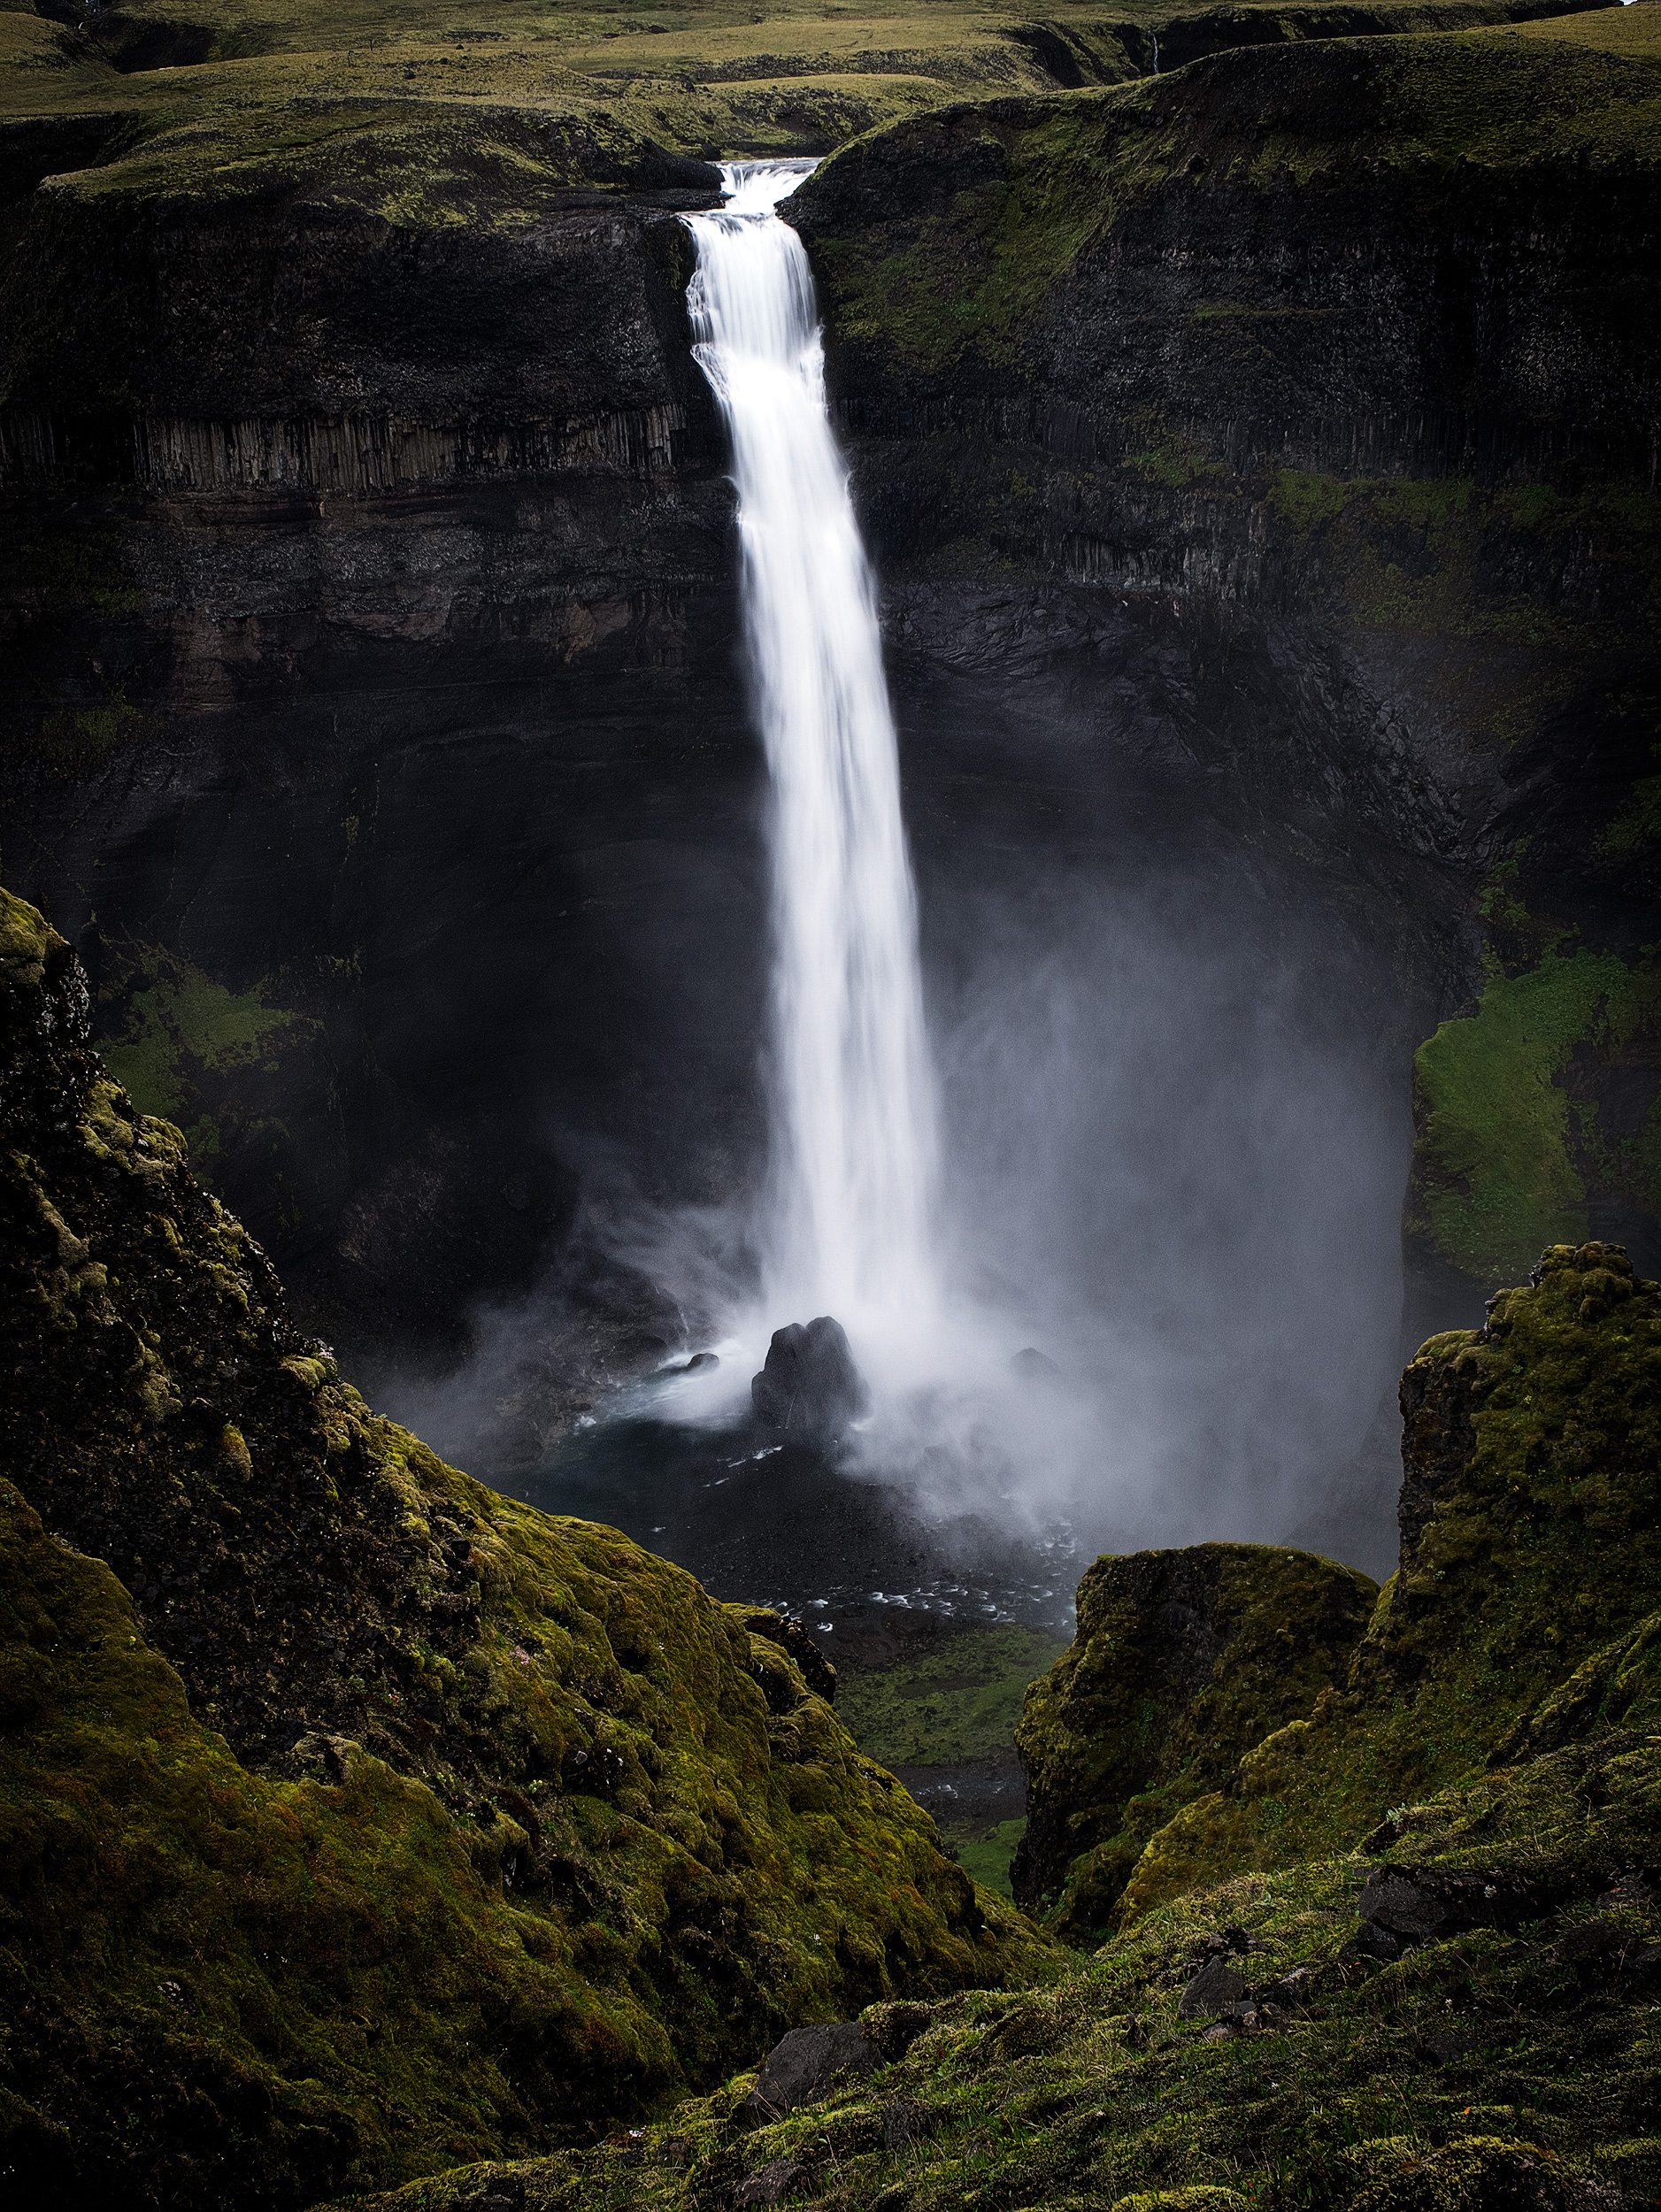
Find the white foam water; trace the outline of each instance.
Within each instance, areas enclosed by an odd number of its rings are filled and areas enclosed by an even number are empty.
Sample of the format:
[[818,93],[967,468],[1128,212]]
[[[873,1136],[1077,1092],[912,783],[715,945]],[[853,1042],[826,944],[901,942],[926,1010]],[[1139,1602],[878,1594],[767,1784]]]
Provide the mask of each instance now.
[[804,246],[774,209],[817,165],[800,161],[727,165],[727,201],[720,211],[688,217],[698,259],[688,297],[697,360],[717,398],[731,436],[742,562],[742,599],[754,701],[768,764],[773,925],[770,1184],[763,1243],[765,1308],[778,1322],[831,1311],[880,1365],[885,1341],[927,1333],[941,1296],[935,1256],[938,1110],[924,1021],[915,896],[902,817],[896,732],[881,658],[873,581],[827,414],[816,296]]

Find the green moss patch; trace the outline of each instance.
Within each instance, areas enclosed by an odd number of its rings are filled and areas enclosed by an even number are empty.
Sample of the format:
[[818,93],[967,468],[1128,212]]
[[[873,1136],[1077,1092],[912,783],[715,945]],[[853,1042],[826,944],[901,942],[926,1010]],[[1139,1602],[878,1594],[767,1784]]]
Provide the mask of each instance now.
[[1651,1211],[1661,1202],[1661,1118],[1651,1106],[1637,1136],[1610,1137],[1603,1131],[1596,1096],[1574,1098],[1562,1079],[1578,1054],[1607,1064],[1653,1033],[1661,1019],[1661,972],[1605,952],[1552,953],[1524,974],[1491,974],[1475,1012],[1442,1024],[1415,1056],[1416,1146],[1411,1212],[1440,1252],[1488,1289],[1515,1277],[1545,1243],[1577,1242],[1587,1235],[1588,1174],[1603,1187],[1632,1189]]

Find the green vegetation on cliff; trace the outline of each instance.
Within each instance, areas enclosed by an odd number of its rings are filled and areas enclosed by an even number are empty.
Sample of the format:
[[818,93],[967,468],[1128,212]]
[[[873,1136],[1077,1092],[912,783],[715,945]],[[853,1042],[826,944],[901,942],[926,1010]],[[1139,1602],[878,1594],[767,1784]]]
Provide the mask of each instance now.
[[1632,1190],[1651,1212],[1661,1210],[1661,1117],[1652,1104],[1634,1134],[1606,1135],[1596,1096],[1573,1097],[1562,1079],[1576,1059],[1619,1066],[1628,1046],[1654,1039],[1661,1012],[1661,973],[1607,953],[1550,953],[1539,966],[1513,976],[1493,975],[1474,1012],[1444,1022],[1415,1056],[1418,1131],[1412,1207],[1438,1249],[1488,1289],[1511,1279],[1545,1243],[1579,1242],[1588,1234],[1588,1171],[1603,1185]]
[[1052,1931],[1075,1944],[1111,1925],[1119,1897],[1149,1839],[1186,1803],[1215,1789],[1265,1733],[1305,1712],[1319,1693],[1341,1678],[1379,1595],[1366,1575],[1305,1553],[1272,1547],[1210,1543],[1180,1550],[1099,1558],[1080,1583],[1076,1640],[1028,1693],[1016,1740],[1028,1778],[1028,1826],[1015,1867],[1017,1897],[1046,1905]]
[[1631,1640],[1661,1605],[1661,1533],[1656,1512],[1661,1453],[1661,1287],[1637,1279],[1619,1250],[1596,1243],[1548,1250],[1529,1284],[1500,1294],[1482,1331],[1457,1331],[1427,1342],[1403,1376],[1403,1555],[1341,1686],[1321,1693],[1311,1711],[1250,1750],[1219,1791],[1194,1802],[1150,1840],[1127,1887],[1127,1904],[1140,1911],[1242,1869],[1273,1870],[1372,1838],[1384,1815],[1464,1780],[1467,1787],[1505,1753],[1519,1726],[1582,1665],[1593,1671],[1573,1701],[1581,1727],[1594,1725],[1601,1701],[1649,1702],[1652,1642]]
[[[758,2131],[748,2132],[740,2109],[749,2078],[635,2135],[618,2135],[588,2155],[462,2170],[374,2202],[373,2212],[456,2212],[494,2193],[529,2212],[700,2205],[788,2160],[788,2202],[832,2212],[956,2212],[958,2207],[1123,2208],[1125,2212],[1236,2212],[1290,2203],[1333,2212],[1482,2212],[1496,2204],[1568,2212],[1592,2180],[1642,2200],[1661,2193],[1661,2139],[1655,2129],[1661,2044],[1655,2032],[1661,1913],[1647,1884],[1600,1905],[1611,1870],[1651,1860],[1661,1813],[1661,1740],[1649,1721],[1438,1796],[1417,1809],[1412,1865],[1526,1867],[1542,1900],[1534,1916],[1505,1932],[1480,1927],[1426,1941],[1390,1964],[1353,1952],[1364,1866],[1352,1855],[1318,1856],[1268,1878],[1248,1874],[1162,1907],[1105,1946],[1087,1968],[1039,1993],[972,1995],[929,2006],[873,2008],[866,2029],[896,2062]],[[1255,1993],[1303,1972],[1269,2023],[1230,2031],[1211,2013],[1184,2018],[1178,2001],[1208,1943],[1244,1943],[1227,1961]]]
[[279,1284],[257,1245],[190,1177],[177,1130],[137,1112],[86,1048],[87,989],[73,956],[31,908],[0,893],[0,1440],[10,1481],[0,1502],[0,1837],[9,1873],[0,1935],[9,2028],[0,2052],[0,2155],[40,2193],[102,2193],[113,2204],[296,2203],[478,2156],[574,2140],[759,2055],[785,2027],[888,1996],[1053,1975],[1057,1955],[942,1855],[933,1823],[850,1738],[788,1654],[801,1634],[755,1609],[717,1603],[689,1577],[610,1530],[542,1515],[489,1493],[374,1413],[286,1318]]

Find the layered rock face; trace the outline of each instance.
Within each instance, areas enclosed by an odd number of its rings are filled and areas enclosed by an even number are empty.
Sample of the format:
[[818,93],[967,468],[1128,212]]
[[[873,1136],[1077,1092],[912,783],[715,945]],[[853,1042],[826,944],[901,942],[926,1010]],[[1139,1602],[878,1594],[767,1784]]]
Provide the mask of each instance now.
[[1655,1253],[1649,804],[1653,574],[1649,432],[1658,402],[1648,346],[1660,208],[1647,124],[1657,58],[1651,19],[1605,15],[1519,31],[1215,55],[1174,75],[1065,101],[966,104],[850,147],[798,196],[836,338],[831,370],[894,597],[894,637],[915,696],[965,702],[960,759],[1017,680],[1059,701],[1066,764],[1110,757],[1128,783],[1187,790],[1191,806],[1342,879],[1357,928],[1386,935],[1446,1026],[1420,1056],[1410,1344],[1527,1266],[1543,1242],[1612,1234]]
[[[1028,1928],[942,1855],[932,1822],[852,1744],[817,1692],[834,1686],[803,1632],[757,1609],[719,1605],[692,1578],[609,1531],[519,1508],[444,1464],[371,1409],[293,1323],[261,1248],[190,1175],[178,1130],[137,1111],[88,1047],[88,988],[73,954],[29,905],[0,903],[0,1299],[9,1361],[1,1385],[6,1974],[5,2162],[38,2193],[188,2206],[220,2201],[228,2186],[276,2206],[423,2171],[455,2152],[543,2147],[764,2050],[782,2026],[880,1995],[1053,1970]],[[123,2131],[143,2114],[142,2158]]]
[[1310,1555],[1262,1546],[1209,1544],[1186,1549],[1099,1559],[1078,1587],[1078,1631],[1073,1646],[1028,1693],[1016,1738],[1027,1782],[1027,1827],[1011,1870],[1017,1898],[1045,1908],[1048,1924],[1074,1944],[1112,1924],[1117,1901],[1150,1837],[1190,1800],[1213,1791],[1264,1734],[1307,1711],[1319,1692],[1342,1681],[1379,1593],[1368,1577]]
[[[284,1262],[311,1325],[359,1346],[455,1339],[470,1299],[522,1282],[604,1206],[721,1199],[746,1187],[755,1151],[764,916],[753,809],[757,770],[734,659],[729,493],[680,300],[690,263],[676,207],[704,198],[714,178],[698,156],[737,111],[820,115],[865,93],[937,111],[835,161],[799,204],[829,314],[831,372],[888,580],[888,631],[905,729],[909,803],[932,934],[947,995],[988,936],[988,887],[1050,880],[1057,865],[1096,883],[1174,854],[1271,919],[1270,972],[1301,926],[1332,952],[1313,1020],[1365,1023],[1391,1081],[1436,1019],[1472,999],[1480,935],[1522,914],[1505,960],[1525,975],[1577,921],[1600,946],[1613,877],[1646,837],[1642,718],[1645,544],[1626,426],[1647,419],[1648,158],[1619,119],[1639,111],[1643,55],[1534,42],[1342,36],[1488,19],[1481,9],[1209,12],[1106,27],[955,29],[932,59],[818,23],[781,43],[746,23],[696,57],[668,35],[565,51],[451,44],[301,63],[141,11],[81,42],[21,17],[35,88],[9,187],[17,193],[4,294],[11,544],[7,864],[84,947],[100,1033],[144,1101],[187,1125],[217,1186]],[[1456,1080],[1432,1065],[1423,1111],[1425,1298],[1588,1209],[1646,1204],[1626,1154],[1642,1136],[1646,1002],[1622,961],[1617,1101],[1590,971],[1547,974],[1548,1028],[1527,1025],[1549,1088],[1558,1077],[1582,1109],[1542,1130],[1476,1127]],[[1535,1163],[1498,1231],[1461,1225],[1473,1127],[1481,1177]],[[637,1282],[601,1285],[602,1335],[644,1340],[670,1325]],[[1164,75],[1103,93],[1020,97],[1045,86]],[[1565,780],[1559,764],[1596,733],[1596,773]],[[1509,1091],[1480,1020],[1483,1098]],[[1013,96],[937,111],[953,88]]]
[[[748,818],[753,770],[727,641],[733,626],[719,451],[683,327],[689,242],[665,208],[588,192],[483,245],[459,229],[407,236],[359,211],[210,205],[157,224],[113,196],[73,233],[73,247],[128,272],[127,289],[86,280],[105,319],[13,364],[14,391],[38,403],[50,475],[15,492],[12,836],[29,884],[88,952],[112,1067],[191,1133],[215,1185],[299,1271],[312,1325],[373,1345],[452,1331],[470,1294],[521,1282],[616,1160],[688,1197],[712,1196],[736,1174],[751,1130],[759,864]],[[119,411],[104,373],[123,362]]]

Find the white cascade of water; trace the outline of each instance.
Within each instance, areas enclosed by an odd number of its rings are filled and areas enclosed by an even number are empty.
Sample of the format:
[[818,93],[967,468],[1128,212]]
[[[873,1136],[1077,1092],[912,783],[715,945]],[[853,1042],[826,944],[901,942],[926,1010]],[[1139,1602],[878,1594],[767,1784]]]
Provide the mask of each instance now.
[[742,561],[742,595],[752,684],[770,776],[769,837],[773,908],[771,1188],[764,1252],[765,1310],[781,1320],[829,1310],[865,1342],[928,1325],[938,1302],[934,1225],[938,1147],[934,1084],[924,1022],[915,897],[902,818],[896,733],[881,658],[873,582],[828,419],[815,291],[803,244],[773,209],[817,165],[811,162],[749,162],[723,167],[729,196],[721,211],[688,217],[698,259],[688,297],[697,360],[719,402],[731,436]]

